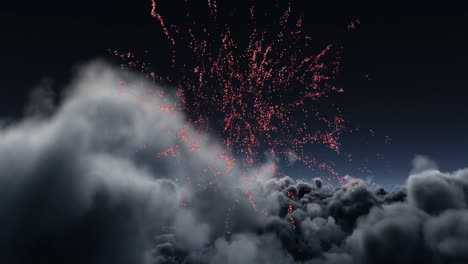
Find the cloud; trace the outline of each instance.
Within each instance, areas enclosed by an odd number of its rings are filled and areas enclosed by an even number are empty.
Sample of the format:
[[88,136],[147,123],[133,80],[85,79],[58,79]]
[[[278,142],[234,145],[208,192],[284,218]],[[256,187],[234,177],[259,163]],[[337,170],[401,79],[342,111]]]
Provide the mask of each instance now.
[[44,98],[44,93],[32,97],[34,109],[46,109],[47,115],[34,115],[0,129],[0,263],[11,263],[289,263],[466,263],[468,242],[468,169],[447,173],[440,172],[428,159],[416,158],[413,172],[405,185],[388,192],[349,178],[347,184],[331,190],[316,178],[312,184],[290,178],[273,179],[271,161],[249,170],[242,169],[235,161],[228,165],[225,150],[212,138],[187,127],[183,113],[170,110],[171,101],[158,97],[159,88],[132,74],[127,75],[101,63],[92,63],[83,69],[72,83],[63,102],[57,107]]
[[284,263],[291,262],[292,258],[285,254],[279,241],[274,237],[270,235],[239,234],[234,236],[227,241],[225,238],[220,238],[215,241],[213,250],[214,254],[209,263],[227,263],[232,264],[255,263]]
[[[0,130],[0,233],[2,237],[0,259],[2,263],[52,262],[91,263],[109,262],[118,263],[144,263],[152,258],[153,237],[167,232],[175,235],[180,247],[186,250],[202,247],[209,242],[212,225],[199,208],[181,208],[182,199],[191,199],[194,204],[208,204],[198,192],[182,186],[176,182],[187,177],[206,174],[203,170],[208,165],[214,169],[224,170],[224,163],[211,161],[218,154],[202,146],[196,155],[188,155],[189,145],[180,143],[176,136],[160,136],[166,133],[176,133],[185,127],[184,116],[170,114],[157,109],[158,104],[163,104],[154,97],[151,104],[140,103],[137,93],[145,93],[143,89],[134,86],[133,95],[120,94],[118,89],[122,80],[117,71],[97,62],[84,69],[73,83],[68,96],[54,115],[47,119],[28,119]],[[185,165],[177,159],[167,158],[157,158],[157,153],[177,143]],[[191,177],[194,186],[207,186],[212,179],[208,177]],[[141,82],[139,78],[132,76],[124,76],[129,88]],[[211,219],[224,217],[224,212],[211,210]],[[220,193],[211,198],[221,202],[224,194]],[[207,144],[207,138],[200,144]],[[152,149],[143,150],[145,146]]]
[[413,160],[412,163],[412,167],[411,174],[415,174],[423,172],[429,170],[437,170],[438,166],[436,162],[432,160],[428,157],[423,155],[416,155]]
[[430,219],[425,226],[424,233],[428,246],[434,257],[441,262],[443,261],[464,263],[468,262],[468,253],[466,250],[468,243],[467,239],[468,235],[468,229],[466,223],[468,223],[468,211],[464,210],[449,210],[437,217]]
[[461,183],[452,176],[435,170],[428,170],[430,171],[425,171],[419,174],[413,175],[409,178],[408,183],[409,196],[408,197],[409,203],[431,214],[438,214],[450,209],[461,209],[466,207],[465,194],[463,190],[463,183]]

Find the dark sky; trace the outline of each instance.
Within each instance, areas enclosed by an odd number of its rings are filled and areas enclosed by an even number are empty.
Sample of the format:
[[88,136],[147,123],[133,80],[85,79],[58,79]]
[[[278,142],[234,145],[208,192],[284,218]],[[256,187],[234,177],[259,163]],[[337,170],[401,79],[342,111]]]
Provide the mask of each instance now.
[[[360,135],[344,142],[344,146],[356,155],[356,166],[367,163],[375,173],[377,180],[385,184],[400,182],[406,177],[411,165],[411,160],[415,154],[425,154],[437,161],[442,169],[452,170],[468,165],[468,64],[468,11],[461,3],[421,1],[302,1],[305,26],[310,35],[326,42],[338,43],[344,47],[342,67],[337,80],[338,84],[346,89],[346,93],[338,99],[346,118],[361,131]],[[77,64],[96,58],[109,58],[108,49],[152,50],[156,55],[164,55],[167,44],[157,23],[150,17],[150,0],[122,1],[40,1],[4,2],[0,8],[1,46],[1,62],[0,117],[8,119],[20,117],[31,89],[44,80],[53,80],[53,87],[57,92],[70,79]],[[344,34],[346,26],[353,19],[359,19],[361,24],[358,30],[351,34]],[[225,8],[244,8],[231,1],[220,1],[220,5],[226,2]],[[174,10],[181,5],[179,0],[174,0],[164,8]],[[376,161],[375,153],[383,153],[385,161]],[[393,139],[390,145],[382,143],[385,136],[389,136]],[[257,1],[260,6],[267,6],[271,1]],[[376,138],[369,137],[369,128],[376,132]],[[237,23],[242,24],[241,15]]]

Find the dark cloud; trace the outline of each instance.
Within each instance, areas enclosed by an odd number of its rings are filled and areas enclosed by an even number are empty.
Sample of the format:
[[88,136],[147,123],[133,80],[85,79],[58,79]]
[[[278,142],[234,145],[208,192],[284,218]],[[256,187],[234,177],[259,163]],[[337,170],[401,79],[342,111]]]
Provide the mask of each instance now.
[[363,186],[351,183],[344,186],[335,192],[334,197],[328,204],[328,210],[330,213],[346,231],[351,231],[354,229],[356,220],[361,216],[368,214],[369,210],[374,207],[379,205],[379,201],[375,195]]
[[433,218],[428,221],[424,228],[424,235],[428,246],[434,259],[441,263],[443,262],[448,263],[468,263],[468,251],[466,250],[468,247],[468,225],[467,227],[468,219],[468,211],[464,210],[450,210],[445,212],[438,217]]
[[320,189],[322,187],[323,183],[321,179],[319,178],[315,178],[314,181],[315,184],[318,189]]
[[402,187],[400,186],[391,191],[387,193],[383,196],[383,202],[386,204],[391,204],[397,202],[405,202],[407,198],[407,190],[405,186]]
[[371,211],[365,218],[360,219],[359,224],[351,236],[347,239],[346,243],[349,248],[352,255],[358,263],[427,263],[430,257],[425,249],[423,238],[421,235],[426,214],[405,205],[397,204],[381,208],[375,207]]
[[[415,169],[405,185],[388,192],[381,188],[367,187],[349,177],[346,184],[336,189],[326,188],[318,177],[313,183],[299,182],[289,177],[273,180],[269,163],[258,166],[240,177],[241,169],[234,163],[229,176],[214,176],[213,171],[225,171],[225,163],[220,157],[223,148],[211,148],[217,141],[202,135],[198,149],[194,153],[191,147],[170,134],[184,128],[184,115],[164,112],[157,105],[165,103],[156,98],[144,101],[148,91],[137,87],[143,80],[134,76],[123,76],[117,71],[95,62],[80,73],[61,106],[55,107],[46,99],[36,111],[55,109],[55,113],[32,117],[2,128],[0,134],[0,263],[296,263],[468,263],[468,169],[446,174],[436,170],[436,164],[420,157],[415,160]],[[174,145],[178,146],[176,157],[157,157],[157,153]],[[132,93],[123,93],[119,88],[124,81]],[[44,100],[44,93],[32,99]],[[195,135],[194,131],[186,129],[187,135]]]
[[408,185],[409,195],[408,197],[409,203],[431,214],[436,214],[441,213],[449,209],[454,209],[463,208],[466,206],[464,197],[465,195],[461,187],[461,183],[452,178],[451,176],[435,170],[428,170],[430,171],[425,171],[419,174],[413,175],[409,178]]

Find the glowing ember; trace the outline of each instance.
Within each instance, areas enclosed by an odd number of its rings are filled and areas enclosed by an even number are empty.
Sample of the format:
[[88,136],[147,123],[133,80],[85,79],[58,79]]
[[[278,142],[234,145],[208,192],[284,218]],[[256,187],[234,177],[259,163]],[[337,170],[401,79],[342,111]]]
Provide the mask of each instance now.
[[294,195],[292,192],[288,192],[287,195],[290,199],[288,207],[288,217],[291,223],[293,229],[296,229],[294,218],[292,216],[293,209]]

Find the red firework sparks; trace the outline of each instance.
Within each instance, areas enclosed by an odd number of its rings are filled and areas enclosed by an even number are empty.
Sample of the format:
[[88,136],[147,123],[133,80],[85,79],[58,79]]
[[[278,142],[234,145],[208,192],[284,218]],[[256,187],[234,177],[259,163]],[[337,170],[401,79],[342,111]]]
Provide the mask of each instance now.
[[[275,26],[270,27],[269,31],[260,30],[256,20],[255,7],[251,7],[245,24],[250,26],[246,42],[234,37],[233,31],[229,26],[222,23],[217,0],[207,0],[210,23],[200,23],[187,12],[186,16],[191,22],[190,28],[180,21],[178,25],[167,22],[159,9],[159,1],[152,0],[151,16],[155,18],[170,46],[170,57],[171,67],[168,73],[151,70],[148,63],[140,60],[132,53],[113,52],[123,60],[123,65],[146,73],[148,78],[162,84],[177,88],[178,100],[171,100],[163,90],[143,94],[137,98],[143,103],[151,104],[151,96],[157,96],[159,100],[154,108],[176,118],[181,111],[189,117],[182,129],[163,131],[177,140],[173,145],[156,151],[157,158],[183,158],[182,151],[193,153],[203,146],[202,134],[207,130],[219,134],[225,146],[209,146],[212,152],[217,153],[203,171],[210,176],[208,183],[197,182],[191,175],[183,175],[179,184],[205,191],[235,191],[227,188],[217,178],[239,173],[244,192],[235,193],[235,198],[226,210],[225,229],[226,236],[231,236],[231,218],[242,199],[251,205],[252,210],[267,216],[268,212],[259,199],[254,196],[251,179],[246,172],[264,158],[264,153],[270,154],[273,161],[269,167],[257,168],[257,176],[264,170],[271,171],[277,177],[287,176],[277,169],[277,159],[283,158],[291,163],[298,161],[309,168],[314,167],[330,175],[319,175],[330,188],[337,182],[341,185],[364,186],[365,182],[357,178],[340,176],[333,161],[321,160],[310,154],[308,147],[312,145],[322,145],[339,154],[346,122],[338,108],[327,105],[327,98],[344,90],[333,85],[334,78],[338,70],[340,49],[327,45],[317,51],[312,48],[311,38],[302,32],[302,17],[294,13],[292,1],[287,3]],[[289,202],[286,216],[291,224],[291,228],[297,229],[293,213],[295,201],[299,199],[293,192],[286,192]],[[243,157],[245,167],[237,172],[237,157]],[[137,96],[123,83],[119,92]],[[358,19],[348,25],[348,31],[355,30],[360,23]],[[364,173],[372,173],[365,163],[358,169]],[[182,199],[179,206],[190,207],[190,201]],[[342,153],[350,163],[353,157],[351,153]],[[389,145],[392,139],[386,136],[385,141]],[[151,146],[144,145],[142,150],[147,151]],[[218,167],[221,160],[225,168]],[[371,129],[370,134],[374,137],[376,133]],[[276,179],[279,186],[281,181]]]
[[[237,43],[232,36],[230,27],[217,25],[218,3],[214,0],[207,0],[208,7],[212,22],[216,26],[199,29],[189,28],[183,30],[176,25],[166,26],[166,22],[160,13],[157,1],[152,0],[151,14],[159,23],[171,46],[173,68],[177,70],[177,78],[172,78],[153,72],[148,73],[152,78],[178,87],[178,94],[181,98],[180,109],[188,113],[192,125],[208,124],[220,134],[226,146],[236,154],[242,156],[247,164],[253,164],[267,150],[282,154],[292,150],[302,157],[305,145],[315,143],[325,145],[338,153],[340,144],[340,136],[344,128],[345,121],[338,110],[331,116],[322,112],[317,105],[323,99],[332,94],[344,91],[330,84],[339,67],[338,51],[330,45],[315,53],[309,55],[310,38],[302,33],[302,16],[294,17],[290,2],[278,22],[278,29],[275,34],[257,29],[255,21],[255,7],[251,7],[249,21],[245,22],[251,25],[248,44],[243,46]],[[177,58],[178,42],[186,43],[191,55],[190,63],[179,63]],[[198,25],[194,19],[194,28]]]
[[[174,114],[177,109],[188,114],[188,126],[195,127],[197,131],[210,130],[218,134],[230,153],[223,154],[220,158],[226,160],[226,171],[219,175],[227,175],[231,170],[235,157],[242,157],[247,167],[264,158],[264,153],[269,152],[274,159],[292,157],[309,167],[315,166],[322,170],[327,170],[331,175],[340,178],[333,166],[320,161],[308,154],[305,148],[313,144],[326,146],[333,151],[339,153],[342,133],[345,129],[345,121],[338,109],[324,104],[325,99],[344,90],[333,85],[334,77],[338,70],[340,49],[328,44],[319,50],[313,49],[311,38],[302,32],[302,17],[293,12],[293,2],[288,2],[276,23],[267,31],[260,30],[256,21],[255,7],[251,5],[246,23],[249,27],[247,41],[233,37],[232,30],[227,24],[221,26],[217,0],[207,0],[210,21],[207,26],[193,18],[190,12],[186,14],[192,25],[188,27],[167,22],[159,10],[159,1],[152,0],[151,16],[156,19],[170,46],[172,75],[150,70],[148,63],[137,59],[133,53],[125,53],[113,52],[129,67],[145,72],[150,79],[163,84],[177,87],[178,102],[159,106],[161,110]],[[193,150],[198,149],[198,141],[182,131],[177,136]],[[177,145],[160,152],[157,156],[176,156]],[[160,91],[157,96],[164,99],[166,94]]]

